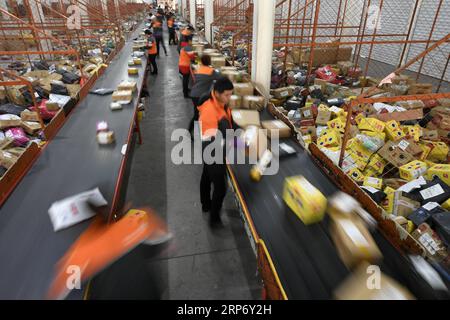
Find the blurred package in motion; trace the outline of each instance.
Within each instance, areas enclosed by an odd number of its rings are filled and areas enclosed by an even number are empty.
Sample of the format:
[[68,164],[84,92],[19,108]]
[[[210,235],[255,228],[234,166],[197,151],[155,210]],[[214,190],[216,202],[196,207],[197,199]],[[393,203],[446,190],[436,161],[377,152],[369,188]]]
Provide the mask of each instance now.
[[97,274],[142,243],[151,244],[159,244],[163,242],[159,239],[169,240],[168,233],[165,223],[150,209],[143,209],[131,210],[122,218],[116,222],[109,224],[99,217],[92,223],[89,227],[77,240],[58,263],[56,267],[56,275],[48,294],[48,299],[63,299],[71,292],[67,285],[72,274],[67,271],[76,266],[80,268],[80,282],[83,283]]
[[331,218],[330,233],[338,252],[339,256],[347,267],[351,268],[363,261],[375,262],[381,259],[382,255],[377,245],[368,230],[367,225],[373,225],[372,220],[364,212],[357,201],[345,193],[339,192],[330,199],[328,211]]
[[327,198],[307,180],[302,176],[293,176],[285,179],[283,195],[283,199],[289,207],[302,221],[306,225],[312,224],[321,221],[323,218],[326,210],[327,202]]
[[92,207],[102,207],[108,204],[98,188],[78,194],[56,202],[52,204],[48,212],[55,232],[72,226],[96,215],[96,213]]
[[334,297],[338,300],[414,300],[415,298],[409,291],[394,280],[381,272],[378,266],[371,266],[367,263],[361,263],[358,267],[334,292]]

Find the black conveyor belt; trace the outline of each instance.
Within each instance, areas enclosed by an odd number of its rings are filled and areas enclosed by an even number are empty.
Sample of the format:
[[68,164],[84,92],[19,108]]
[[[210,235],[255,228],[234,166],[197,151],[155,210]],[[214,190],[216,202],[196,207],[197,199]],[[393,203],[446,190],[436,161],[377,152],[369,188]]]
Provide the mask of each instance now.
[[[144,79],[146,62],[143,56],[143,64],[139,69],[139,76],[127,76],[128,63],[132,52],[133,43],[131,39],[118,54],[95,84],[94,88],[115,88],[121,81],[129,78],[137,81],[138,92],[134,94],[134,101],[119,111],[110,112],[111,95],[103,96],[89,94],[70,115],[65,124],[43,152],[0,210],[0,299],[43,299],[52,280],[55,265],[71,245],[87,227],[90,221],[85,222],[59,232],[54,231],[47,211],[53,202],[93,188],[98,187],[111,205],[112,203],[122,161],[124,157],[121,153],[122,146],[128,142],[128,134],[133,123],[137,101]],[[96,122],[105,120],[115,133],[116,143],[111,146],[98,146],[96,139]],[[142,28],[141,24],[133,34],[132,39],[138,36]]]
[[[285,158],[280,160],[280,169],[278,174],[274,176],[264,176],[259,183],[252,182],[249,176],[251,165],[230,165],[237,184],[259,237],[264,240],[288,299],[330,299],[337,286],[349,275],[349,271],[341,261],[329,234],[329,217],[325,216],[324,221],[306,227],[297,216],[285,205],[282,194],[285,177],[302,175],[321,191],[325,196],[329,196],[338,190],[337,186],[321,171],[310,155],[291,139],[285,139],[280,142],[285,142],[298,151],[298,155]],[[448,298],[448,294],[436,292],[418,276],[407,261],[377,230],[373,235],[375,240],[383,253],[384,259],[380,265],[382,271],[409,288],[417,298]],[[273,118],[266,109],[261,114],[261,120],[269,120]]]

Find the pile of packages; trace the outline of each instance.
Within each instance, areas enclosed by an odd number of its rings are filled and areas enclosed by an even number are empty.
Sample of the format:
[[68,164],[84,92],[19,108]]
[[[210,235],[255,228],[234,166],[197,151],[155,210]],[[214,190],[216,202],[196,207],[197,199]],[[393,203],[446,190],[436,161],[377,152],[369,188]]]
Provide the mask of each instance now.
[[246,40],[242,38],[236,39],[233,51],[233,33],[229,32],[225,32],[221,34],[218,34],[215,40],[215,47],[230,61],[232,61],[232,56],[234,52],[234,66],[239,70],[247,70],[249,65],[249,53],[248,53]]
[[[450,265],[448,248],[450,243],[450,166],[449,162],[450,120],[450,98],[424,101],[410,100],[388,104],[384,103],[364,104],[355,106],[351,116],[348,130],[349,134],[341,169],[352,178],[376,202],[415,238],[426,250],[429,257]],[[361,89],[352,89],[338,84],[331,77],[326,80],[316,78],[315,85],[307,87],[291,86],[272,90],[272,102],[295,126],[306,145],[316,143],[323,153],[337,165],[340,157],[348,113],[343,106],[361,93]],[[373,92],[378,97],[391,97],[405,93],[430,93],[431,87],[427,84],[418,84],[404,76],[393,77],[392,82]],[[340,74],[345,67],[353,68],[349,64],[340,63]]]
[[308,75],[308,65],[310,57],[310,48],[293,48],[287,51],[286,47],[273,51],[271,88],[274,89],[288,85],[295,85],[304,86],[313,82],[316,77],[322,79],[341,85],[350,85],[361,75],[361,69],[353,64],[350,60],[352,51],[351,47],[328,46],[330,47],[316,47],[314,50],[313,67],[325,66],[323,68],[319,68],[315,74]]

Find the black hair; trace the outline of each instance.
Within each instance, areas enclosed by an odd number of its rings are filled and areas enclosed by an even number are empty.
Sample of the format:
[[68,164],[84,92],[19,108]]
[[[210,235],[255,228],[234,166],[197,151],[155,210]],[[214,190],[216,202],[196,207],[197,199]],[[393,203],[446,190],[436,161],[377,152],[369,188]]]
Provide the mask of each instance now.
[[147,35],[151,35],[152,33],[152,31],[148,29],[147,29],[143,32]]
[[212,65],[211,64],[211,57],[209,55],[205,54],[203,54],[201,58],[201,63],[206,66]]
[[233,84],[229,79],[229,78],[223,76],[216,80],[216,81],[214,85],[214,91],[220,94],[221,94],[226,91],[235,89],[234,88]]

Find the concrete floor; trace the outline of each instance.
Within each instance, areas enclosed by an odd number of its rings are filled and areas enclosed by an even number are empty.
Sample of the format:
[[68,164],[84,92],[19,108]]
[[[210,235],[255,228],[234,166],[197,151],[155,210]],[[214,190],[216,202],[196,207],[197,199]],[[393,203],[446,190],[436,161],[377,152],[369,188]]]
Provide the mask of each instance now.
[[245,231],[230,189],[225,201],[222,216],[226,228],[213,232],[208,225],[208,216],[202,213],[199,196],[199,185],[202,167],[198,165],[174,165],[171,160],[171,151],[176,142],[171,142],[171,135],[174,129],[187,128],[193,112],[191,101],[183,98],[181,78],[178,73],[178,54],[176,46],[167,46],[169,56],[165,57],[163,51],[158,62],[159,73],[157,77],[149,76],[148,85],[150,96],[145,117],[141,123],[144,144],[136,146],[128,189],[127,199],[134,207],[149,206],[167,221],[168,227],[174,235],[173,241],[157,255],[147,259],[148,266],[157,276],[163,299],[259,299],[261,295],[261,283],[256,274],[256,259]]

